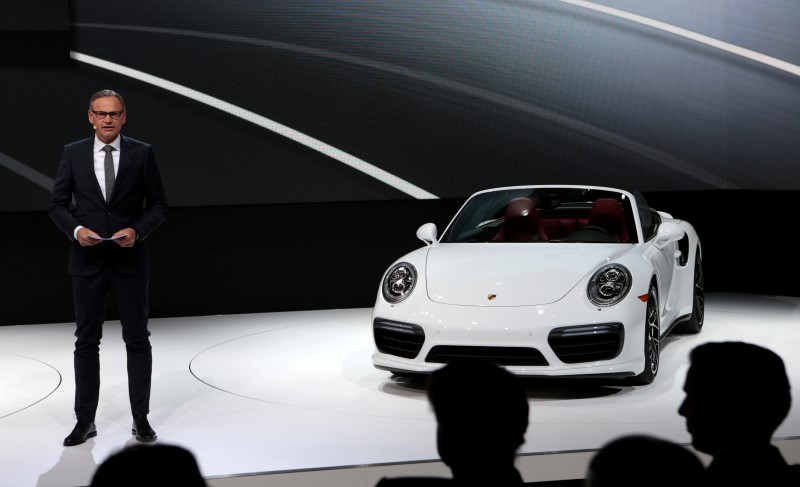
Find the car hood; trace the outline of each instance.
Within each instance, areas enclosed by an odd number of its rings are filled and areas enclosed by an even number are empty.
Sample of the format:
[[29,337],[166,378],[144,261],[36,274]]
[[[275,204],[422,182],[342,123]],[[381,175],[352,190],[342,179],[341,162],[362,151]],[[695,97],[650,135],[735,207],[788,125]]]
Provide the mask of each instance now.
[[632,246],[623,244],[533,243],[456,243],[435,245],[429,248],[426,265],[427,292],[430,299],[438,303],[471,306],[524,306],[543,305],[560,300],[588,274],[625,253]]

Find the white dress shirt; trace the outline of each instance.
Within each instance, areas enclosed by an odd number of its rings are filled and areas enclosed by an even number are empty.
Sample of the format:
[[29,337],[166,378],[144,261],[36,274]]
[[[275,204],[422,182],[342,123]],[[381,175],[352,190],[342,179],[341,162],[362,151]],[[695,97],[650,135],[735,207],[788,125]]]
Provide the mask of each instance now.
[[[119,165],[121,141],[119,134],[116,139],[109,144],[104,143],[95,136],[94,141],[94,171],[104,197],[106,197],[105,170],[105,153],[102,149],[107,145],[111,145],[115,149],[112,153],[114,164],[115,179],[119,169]],[[79,229],[84,227],[80,225],[74,229],[73,236],[77,241],[77,234]]]
[[114,164],[115,178],[118,173],[121,141],[119,135],[112,143],[108,144],[101,141],[95,136],[94,145],[94,170],[104,197],[107,199],[105,183],[105,153],[102,149],[107,145],[111,145],[115,149],[112,153]]

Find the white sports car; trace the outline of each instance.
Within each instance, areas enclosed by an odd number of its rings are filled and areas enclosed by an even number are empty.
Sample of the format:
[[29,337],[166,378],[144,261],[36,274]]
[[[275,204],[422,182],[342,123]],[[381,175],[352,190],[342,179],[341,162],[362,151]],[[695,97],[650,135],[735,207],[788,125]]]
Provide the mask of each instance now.
[[458,356],[481,357],[501,365],[520,376],[623,378],[627,384],[650,384],[659,370],[660,340],[673,329],[688,333],[700,332],[705,317],[701,243],[692,224],[648,207],[641,193],[603,187],[566,185],[505,187],[476,192],[464,204],[439,238],[434,223],[422,224],[416,235],[428,245],[405,255],[390,266],[382,279],[372,317],[376,349],[372,357],[374,367],[401,375],[430,373]]

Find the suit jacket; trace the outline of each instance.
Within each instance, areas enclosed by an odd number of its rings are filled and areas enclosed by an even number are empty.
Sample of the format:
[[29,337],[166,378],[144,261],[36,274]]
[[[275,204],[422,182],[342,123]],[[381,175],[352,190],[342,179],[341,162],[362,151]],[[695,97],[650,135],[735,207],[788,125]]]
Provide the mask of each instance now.
[[[113,265],[120,274],[128,275],[149,272],[149,263],[145,239],[167,218],[167,204],[162,181],[151,146],[145,143],[121,135],[119,167],[111,199],[106,204],[94,170],[94,136],[65,146],[59,165],[49,204],[49,215],[59,228],[72,241],[68,269],[70,276],[90,276],[95,274],[105,265]],[[123,248],[111,241],[105,241],[93,246],[82,247],[74,238],[74,229],[80,225],[95,231],[102,237],[109,237],[119,230],[130,227],[137,231],[137,241],[132,247]]]

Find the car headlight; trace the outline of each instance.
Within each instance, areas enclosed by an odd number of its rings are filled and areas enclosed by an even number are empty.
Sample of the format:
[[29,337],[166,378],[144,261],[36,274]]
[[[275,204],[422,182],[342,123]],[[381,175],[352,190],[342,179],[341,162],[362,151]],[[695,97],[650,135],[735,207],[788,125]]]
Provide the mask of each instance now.
[[384,277],[382,285],[382,292],[385,299],[391,303],[397,303],[407,298],[414,289],[417,279],[417,273],[415,268],[412,264],[405,262],[401,262],[391,267]]
[[609,264],[602,267],[595,272],[589,282],[587,290],[588,297],[592,303],[598,306],[611,306],[622,300],[627,294],[631,287],[632,279],[630,271],[625,267],[619,264]]

